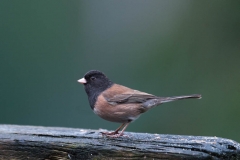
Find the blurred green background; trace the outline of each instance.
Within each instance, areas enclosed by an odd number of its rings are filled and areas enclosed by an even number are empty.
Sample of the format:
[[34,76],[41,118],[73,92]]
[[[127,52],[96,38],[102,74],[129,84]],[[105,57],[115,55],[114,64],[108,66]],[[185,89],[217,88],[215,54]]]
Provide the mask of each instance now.
[[116,129],[120,124],[108,122],[95,115],[90,108],[83,86],[77,82],[86,72],[92,69],[97,69],[104,72],[114,82],[136,89],[161,96],[172,96],[199,93],[204,97],[200,100],[187,100],[168,103],[155,108],[143,115],[128,127],[127,131],[141,132],[226,137],[240,142],[240,13],[240,1],[236,0],[229,1],[217,0],[208,1],[172,0],[164,1],[156,0],[146,1],[142,0],[136,1],[89,0],[84,1],[74,0],[70,1],[60,0],[43,1],[29,0],[0,0],[0,57],[1,61],[0,99],[0,123],[5,124],[37,125],[48,126],[57,126],[96,129],[102,128],[112,130]]

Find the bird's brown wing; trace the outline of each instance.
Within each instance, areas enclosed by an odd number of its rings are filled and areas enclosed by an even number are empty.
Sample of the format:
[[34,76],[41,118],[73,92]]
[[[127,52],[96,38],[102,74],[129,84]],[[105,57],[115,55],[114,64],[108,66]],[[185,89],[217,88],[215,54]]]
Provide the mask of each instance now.
[[117,104],[124,103],[142,103],[147,101],[148,100],[152,99],[156,99],[156,97],[152,95],[135,94],[134,94],[119,94],[121,95],[117,95],[112,98],[106,100],[111,103],[119,103]]
[[150,99],[156,99],[157,97],[153,95],[143,92],[142,92],[125,87],[120,85],[114,84],[111,88],[107,89],[107,90],[103,95],[107,101],[111,104],[121,104],[126,103],[124,104],[133,103],[141,103],[145,102]]

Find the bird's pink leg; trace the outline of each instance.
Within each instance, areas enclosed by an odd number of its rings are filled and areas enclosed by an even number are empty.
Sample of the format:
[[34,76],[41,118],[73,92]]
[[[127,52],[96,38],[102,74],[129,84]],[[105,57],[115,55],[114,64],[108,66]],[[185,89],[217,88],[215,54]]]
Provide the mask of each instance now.
[[[122,123],[124,124],[121,124],[121,126],[117,128],[114,132],[100,132],[104,135],[114,135],[118,134],[118,131],[122,128],[123,128],[124,125],[126,125],[126,123]],[[125,128],[125,127],[124,126],[124,128]]]
[[110,137],[116,138],[124,135],[123,134],[123,133],[127,127],[130,123],[129,121],[128,123],[126,123],[124,127],[120,133],[121,134],[108,135]]

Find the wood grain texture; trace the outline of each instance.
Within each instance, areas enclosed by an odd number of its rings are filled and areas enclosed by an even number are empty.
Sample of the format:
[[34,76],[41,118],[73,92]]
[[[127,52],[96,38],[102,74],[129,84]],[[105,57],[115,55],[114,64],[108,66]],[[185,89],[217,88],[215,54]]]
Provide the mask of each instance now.
[[49,127],[26,126],[10,125],[0,125],[0,160],[11,159],[18,159],[22,160],[31,159],[59,160],[72,159],[128,159],[240,159],[240,144],[232,140],[222,138],[214,137],[188,136],[139,133],[126,132],[127,137],[113,138],[103,137],[98,130],[76,129],[69,128]]

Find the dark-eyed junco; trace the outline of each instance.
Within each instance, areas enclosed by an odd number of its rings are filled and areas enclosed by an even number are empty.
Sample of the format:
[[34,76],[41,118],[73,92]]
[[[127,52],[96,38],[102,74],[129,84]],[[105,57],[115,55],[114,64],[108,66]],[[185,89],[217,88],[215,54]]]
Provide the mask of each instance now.
[[[105,75],[105,74],[99,71],[95,70],[91,70],[84,75],[84,78],[78,80],[78,82],[82,83],[88,96],[88,99],[91,107],[95,114],[106,120],[113,122],[122,123],[122,125],[113,132],[102,132],[102,134],[112,137],[117,137],[122,136],[124,131],[131,122],[135,120],[143,113],[154,107],[163,103],[169,102],[182,99],[195,98],[200,99],[201,95],[197,94],[181,96],[167,97],[160,97],[150,94],[136,90],[131,89],[127,87],[114,83],[109,79]],[[122,129],[120,133],[117,132]]]

